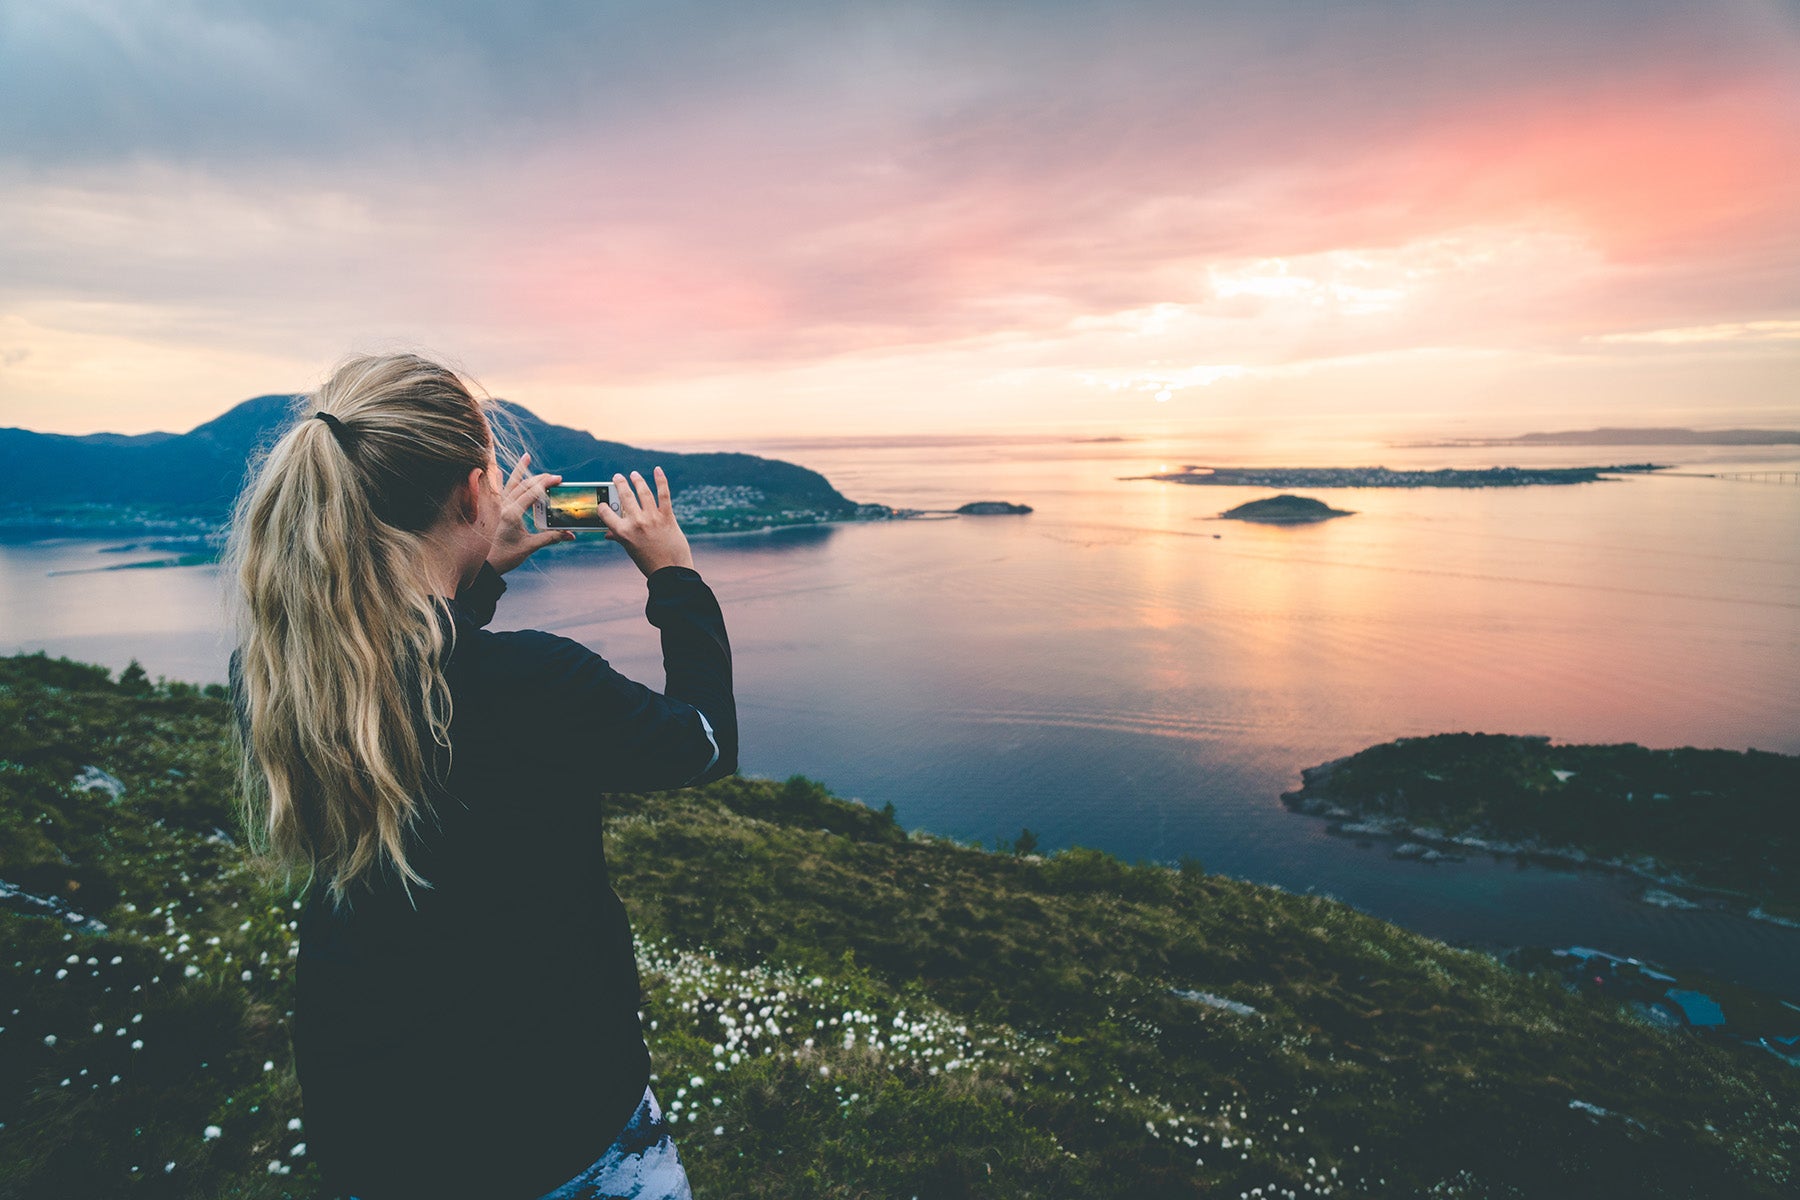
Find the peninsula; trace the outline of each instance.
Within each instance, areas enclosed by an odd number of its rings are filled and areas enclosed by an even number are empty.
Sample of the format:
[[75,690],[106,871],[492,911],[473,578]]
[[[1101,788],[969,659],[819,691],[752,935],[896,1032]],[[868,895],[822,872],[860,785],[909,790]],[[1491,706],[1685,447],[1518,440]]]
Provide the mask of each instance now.
[[[198,553],[217,541],[245,475],[246,462],[301,413],[298,395],[274,394],[250,399],[185,433],[63,435],[0,427],[0,457],[9,467],[0,480],[0,535],[15,537],[77,536],[140,537],[187,542],[183,552]],[[531,452],[533,464],[572,479],[608,479],[615,473],[665,466],[684,528],[695,534],[895,517],[886,505],[858,504],[839,493],[822,474],[792,463],[741,453],[682,453],[653,450],[597,439],[586,431],[545,421],[521,405],[497,400],[493,419],[503,449]]]
[[1688,748],[1655,750],[1636,745],[1557,745],[1547,737],[1453,733],[1391,741],[1301,772],[1304,786],[1281,797],[1289,809],[1346,822],[1344,833],[1400,835],[1416,846],[1438,840],[1481,851],[1545,856],[1630,871],[1658,884],[1704,888],[1732,899],[1763,920],[1800,921],[1800,757],[1757,751]]
[[1122,480],[1152,480],[1186,485],[1285,488],[1465,488],[1512,487],[1590,483],[1620,474],[1641,474],[1670,469],[1668,465],[1644,463],[1638,464],[1560,468],[1507,466],[1473,469],[1395,470],[1383,467],[1316,468],[1286,467],[1242,468],[1184,465],[1179,471],[1126,477]]

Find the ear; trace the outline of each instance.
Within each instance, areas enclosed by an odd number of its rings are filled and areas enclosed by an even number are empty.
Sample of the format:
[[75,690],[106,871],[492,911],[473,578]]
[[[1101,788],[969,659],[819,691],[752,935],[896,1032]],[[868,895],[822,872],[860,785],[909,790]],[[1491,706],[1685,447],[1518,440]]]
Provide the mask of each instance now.
[[473,525],[479,518],[483,468],[474,468],[459,484],[456,491],[457,510],[461,519]]

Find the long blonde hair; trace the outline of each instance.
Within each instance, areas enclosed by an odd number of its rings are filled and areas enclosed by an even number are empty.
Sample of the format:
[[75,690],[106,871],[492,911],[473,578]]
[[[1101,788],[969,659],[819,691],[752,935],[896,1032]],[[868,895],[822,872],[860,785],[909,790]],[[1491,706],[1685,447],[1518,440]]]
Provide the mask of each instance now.
[[252,846],[291,873],[302,867],[326,882],[334,905],[345,905],[352,885],[375,871],[391,867],[410,896],[412,884],[430,886],[407,861],[406,832],[428,807],[424,791],[448,771],[450,693],[441,665],[453,633],[426,573],[425,533],[437,522],[456,484],[491,461],[493,437],[481,404],[456,373],[415,355],[355,357],[343,363],[316,393],[303,398],[296,420],[253,466],[233,513],[225,561],[237,638],[244,816]]

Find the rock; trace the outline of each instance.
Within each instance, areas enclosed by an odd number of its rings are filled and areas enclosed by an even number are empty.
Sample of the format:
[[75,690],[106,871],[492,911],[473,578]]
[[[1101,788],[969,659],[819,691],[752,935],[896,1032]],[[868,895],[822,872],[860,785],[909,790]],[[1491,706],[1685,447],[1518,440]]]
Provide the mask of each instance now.
[[1391,857],[1399,859],[1422,859],[1429,855],[1437,853],[1421,843],[1413,842],[1406,842],[1395,847],[1391,853]]
[[1241,1015],[1255,1015],[1257,1010],[1246,1004],[1224,998],[1208,992],[1177,989],[1172,989],[1170,994],[1178,998]]
[[107,794],[110,802],[116,802],[124,796],[127,790],[123,782],[97,766],[86,765],[70,784],[75,791],[100,791]]

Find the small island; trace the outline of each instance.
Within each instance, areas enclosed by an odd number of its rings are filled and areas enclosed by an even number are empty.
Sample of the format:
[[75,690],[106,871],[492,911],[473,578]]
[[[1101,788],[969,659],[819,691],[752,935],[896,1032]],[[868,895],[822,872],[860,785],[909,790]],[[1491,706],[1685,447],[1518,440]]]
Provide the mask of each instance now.
[[1312,524],[1355,514],[1351,510],[1334,509],[1319,500],[1289,494],[1281,495],[1245,503],[1220,514],[1218,519],[1277,525]]
[[980,501],[965,504],[954,510],[960,516],[1019,515],[1031,513],[1033,509],[1029,505],[998,501]]
[[1628,871],[1660,886],[1646,893],[1646,902],[1676,908],[1684,899],[1661,888],[1703,889],[1760,919],[1793,924],[1800,915],[1800,757],[1753,750],[1651,749],[1636,745],[1555,745],[1548,737],[1451,733],[1388,742],[1302,772],[1303,786],[1280,797],[1289,809],[1338,821],[1336,831],[1353,836],[1391,836],[1403,840],[1396,853],[1436,862],[1453,856],[1430,850],[1431,842],[1492,853],[1538,856]]

